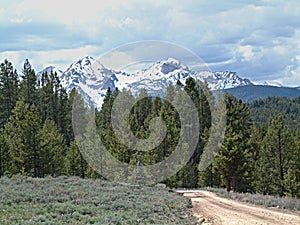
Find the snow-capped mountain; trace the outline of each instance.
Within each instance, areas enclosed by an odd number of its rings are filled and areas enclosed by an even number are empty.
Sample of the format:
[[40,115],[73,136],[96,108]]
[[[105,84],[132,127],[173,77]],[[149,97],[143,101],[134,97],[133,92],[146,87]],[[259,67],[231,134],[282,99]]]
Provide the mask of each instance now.
[[71,92],[72,89],[75,88],[82,94],[85,100],[91,101],[95,102],[97,106],[101,106],[103,102],[107,88],[110,87],[113,91],[115,88],[115,84],[118,80],[116,76],[116,72],[106,68],[98,61],[91,57],[85,57],[71,64],[63,74],[60,78],[61,80],[62,86],[66,88],[67,92]]
[[147,69],[139,71],[133,74],[128,74],[124,72],[116,71],[107,68],[98,61],[93,58],[88,56],[72,63],[64,73],[54,67],[48,67],[39,73],[40,74],[45,71],[50,72],[52,70],[56,71],[60,78],[62,86],[70,93],[74,87],[81,93],[87,102],[93,101],[99,109],[103,102],[107,88],[109,87],[114,91],[116,87],[121,90],[124,88],[130,89],[133,94],[137,95],[142,88],[145,88],[150,95],[163,95],[168,85],[172,84],[175,85],[178,80],[183,84],[188,77],[192,77],[207,82],[209,87],[213,90],[220,89],[225,89],[248,85],[254,85],[247,79],[242,79],[234,72],[213,72],[207,71],[197,72],[193,71],[176,59],[171,58],[155,63]]
[[209,87],[214,90],[221,89],[227,89],[236,87],[249,85],[253,85],[253,84],[250,80],[246,79],[243,79],[238,76],[236,72],[225,71],[223,72],[211,72],[211,75],[203,79],[209,84]]
[[62,71],[54,66],[49,66],[47,67],[41,71],[37,73],[37,78],[40,79],[43,73],[46,72],[49,74],[50,74],[52,73],[50,72],[55,73],[59,76],[57,77],[61,77],[63,75],[63,71]]
[[254,82],[255,85],[270,86],[279,87],[283,87],[283,85],[281,83],[272,81],[265,81],[263,82]]
[[139,71],[131,75],[130,76],[130,80],[128,83],[128,77],[119,76],[119,85],[129,88],[134,95],[137,95],[142,88],[145,88],[149,94],[156,96],[157,95],[163,95],[168,85],[173,84],[174,86],[179,79],[183,84],[188,77],[196,73],[189,70],[187,66],[184,65],[177,60],[172,58],[168,58],[167,60],[155,63],[146,70]]
[[[207,82],[210,89],[214,90],[221,89],[226,89],[240,86],[249,85],[254,85],[247,79],[243,79],[238,76],[235,72],[215,72],[205,71],[197,72],[190,70],[187,66],[183,64],[179,61],[173,58],[169,58],[166,60],[155,63],[147,69],[138,72],[134,74],[130,75],[131,79],[130,82],[123,81],[123,85],[128,88],[130,88],[133,93],[137,94],[141,88],[146,88],[150,95],[152,91],[154,95],[155,94],[162,94],[169,84],[175,85],[179,79],[183,85],[189,76],[199,80]],[[122,81],[122,76],[118,77],[119,81]],[[129,79],[126,76],[125,79]]]

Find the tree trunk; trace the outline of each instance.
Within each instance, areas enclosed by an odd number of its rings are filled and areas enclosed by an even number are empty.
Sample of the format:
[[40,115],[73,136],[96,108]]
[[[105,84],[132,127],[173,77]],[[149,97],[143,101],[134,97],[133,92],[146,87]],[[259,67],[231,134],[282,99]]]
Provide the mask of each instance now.
[[282,197],[284,194],[284,189],[283,185],[284,179],[283,162],[282,148],[281,137],[281,132],[279,131],[278,139],[279,155],[280,176],[280,180],[279,195]]
[[231,188],[231,184],[230,177],[228,177],[227,180],[227,192],[229,193]]

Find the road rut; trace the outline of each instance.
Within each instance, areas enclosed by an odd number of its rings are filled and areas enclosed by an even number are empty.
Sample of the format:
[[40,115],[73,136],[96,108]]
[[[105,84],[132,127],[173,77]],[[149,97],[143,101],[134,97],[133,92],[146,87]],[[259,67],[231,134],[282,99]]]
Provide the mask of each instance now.
[[252,204],[246,203],[224,198],[218,196],[214,193],[207,191],[178,191],[178,192],[191,199],[193,206],[192,211],[194,215],[198,218],[202,225],[212,225],[300,225],[300,212],[271,208],[266,208]]

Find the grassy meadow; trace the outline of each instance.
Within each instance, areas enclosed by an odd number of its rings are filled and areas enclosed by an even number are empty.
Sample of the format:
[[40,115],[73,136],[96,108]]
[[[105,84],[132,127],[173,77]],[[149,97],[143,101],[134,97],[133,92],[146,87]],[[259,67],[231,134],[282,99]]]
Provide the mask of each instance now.
[[129,224],[133,225],[138,224],[196,224],[196,221],[189,210],[191,204],[189,200],[163,187],[147,187],[123,185],[100,180],[81,179],[77,177],[39,178],[27,178],[20,176],[13,176],[12,178],[2,177],[0,180],[0,224],[51,224],[55,225],[64,224],[72,224],[76,225],[85,224]]

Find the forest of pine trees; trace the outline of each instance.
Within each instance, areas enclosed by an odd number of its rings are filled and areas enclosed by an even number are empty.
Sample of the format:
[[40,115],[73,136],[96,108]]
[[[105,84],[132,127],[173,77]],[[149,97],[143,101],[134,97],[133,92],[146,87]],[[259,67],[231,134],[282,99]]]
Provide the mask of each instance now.
[[[110,152],[118,159],[131,165],[149,165],[161,161],[170,155],[178,143],[180,132],[180,125],[179,116],[172,104],[174,100],[174,96],[184,91],[190,96],[198,111],[200,125],[198,135],[199,141],[192,156],[186,165],[173,176],[163,182],[170,187],[178,187],[195,188],[204,186],[217,187],[226,187],[228,191],[232,190],[240,192],[254,192],[272,195],[300,197],[300,97],[295,99],[289,99],[282,97],[273,97],[257,100],[247,105],[232,95],[225,94],[227,122],[225,136],[219,151],[211,165],[204,171],[199,172],[199,164],[203,151],[208,139],[207,135],[211,125],[211,114],[209,104],[205,94],[199,90],[196,81],[189,77],[184,85],[180,83],[174,86],[168,86],[164,100],[159,97],[153,98],[143,89],[140,93],[140,99],[130,112],[129,122],[131,130],[136,137],[146,139],[150,136],[149,121],[155,117],[160,117],[165,121],[167,129],[166,137],[160,145],[150,151],[142,152],[128,148],[122,144],[114,132],[111,121],[111,111],[114,100],[119,93],[125,94],[131,98],[136,98],[127,90],[107,90],[106,97],[100,111],[96,111],[96,126],[103,143]],[[86,178],[102,178],[84,160],[74,139],[71,111],[76,90],[74,88],[69,95],[62,86],[56,73],[44,73],[38,77],[27,59],[24,63],[22,72],[18,74],[10,61],[4,60],[0,66],[0,176],[11,176],[15,174],[36,177],[68,175]]]

